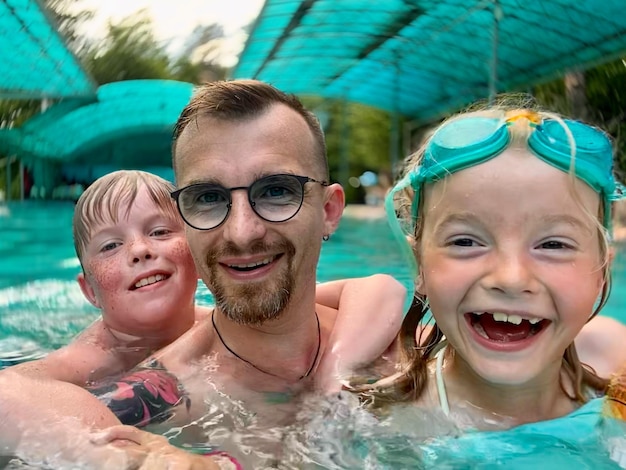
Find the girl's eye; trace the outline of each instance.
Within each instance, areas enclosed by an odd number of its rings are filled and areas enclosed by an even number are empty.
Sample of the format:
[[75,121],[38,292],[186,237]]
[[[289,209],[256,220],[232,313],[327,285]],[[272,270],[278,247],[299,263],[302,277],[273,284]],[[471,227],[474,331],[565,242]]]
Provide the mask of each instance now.
[[450,244],[456,246],[465,247],[469,247],[476,246],[476,242],[473,240],[469,238],[460,238],[452,241]]
[[540,248],[553,250],[556,249],[560,249],[567,248],[566,244],[562,242],[554,240],[550,240],[550,241],[545,242],[540,245]]

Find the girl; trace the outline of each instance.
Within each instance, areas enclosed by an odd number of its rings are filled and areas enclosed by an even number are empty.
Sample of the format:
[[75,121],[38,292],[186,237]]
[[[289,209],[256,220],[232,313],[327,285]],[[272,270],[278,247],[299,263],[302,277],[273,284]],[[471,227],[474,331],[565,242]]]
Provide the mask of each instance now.
[[[376,404],[392,401],[414,401],[423,408],[438,409],[461,430],[487,430],[516,428],[519,432],[548,434],[571,441],[588,437],[600,418],[600,397],[608,382],[579,361],[573,339],[606,302],[610,288],[609,241],[612,202],[623,198],[622,186],[613,177],[613,154],[610,139],[602,132],[585,124],[526,109],[497,109],[461,114],[442,124],[427,141],[423,149],[409,159],[404,177],[387,197],[387,211],[400,241],[409,234],[417,267],[416,302],[406,318],[399,336],[405,360],[401,372],[370,387],[366,396]],[[429,312],[434,320],[430,334],[415,333]]]

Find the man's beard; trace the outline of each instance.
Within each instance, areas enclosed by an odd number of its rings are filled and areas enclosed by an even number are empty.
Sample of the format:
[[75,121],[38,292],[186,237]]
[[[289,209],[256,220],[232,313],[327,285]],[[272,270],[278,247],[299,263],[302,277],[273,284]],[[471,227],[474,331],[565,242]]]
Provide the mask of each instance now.
[[281,243],[270,247],[262,244],[255,245],[244,254],[248,255],[258,253],[281,252],[288,265],[282,271],[276,274],[270,279],[263,281],[227,286],[220,279],[217,260],[221,257],[234,257],[244,255],[241,250],[228,244],[223,247],[217,252],[210,253],[207,258],[207,264],[211,281],[210,286],[217,308],[229,319],[240,324],[251,325],[259,325],[279,317],[290,301],[294,285],[293,260],[295,253],[295,247],[287,241],[282,241]]

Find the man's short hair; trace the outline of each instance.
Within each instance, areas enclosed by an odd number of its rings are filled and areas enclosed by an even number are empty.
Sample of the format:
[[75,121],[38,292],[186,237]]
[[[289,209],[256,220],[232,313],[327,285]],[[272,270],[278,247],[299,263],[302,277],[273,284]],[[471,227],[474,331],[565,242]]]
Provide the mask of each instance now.
[[328,179],[329,174],[324,134],[316,115],[305,108],[301,102],[295,95],[285,93],[266,83],[255,80],[231,80],[210,82],[198,88],[189,102],[182,112],[174,128],[172,152],[174,169],[176,169],[176,144],[179,137],[191,122],[202,116],[225,121],[241,121],[258,117],[272,106],[278,104],[284,104],[302,116],[311,131],[316,145],[317,161],[324,179]]

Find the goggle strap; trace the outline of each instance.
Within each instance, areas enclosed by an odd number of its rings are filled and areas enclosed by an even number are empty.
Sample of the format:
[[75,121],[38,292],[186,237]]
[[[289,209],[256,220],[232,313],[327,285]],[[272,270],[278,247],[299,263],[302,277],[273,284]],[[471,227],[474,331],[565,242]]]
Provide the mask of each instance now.
[[615,187],[612,193],[607,196],[607,200],[613,202],[622,200],[626,199],[626,186],[621,183],[617,181],[615,181]]
[[[397,192],[407,188],[411,183],[410,173],[404,177],[399,183],[395,185],[385,198],[385,209],[389,224],[393,235],[400,247],[402,256],[408,261],[411,278],[413,280],[417,279],[418,268],[414,253],[407,239],[408,234],[403,231],[395,211],[394,202],[394,198]],[[403,318],[406,316],[412,303],[415,292],[414,282],[411,282],[407,294],[404,305]]]
[[608,234],[612,242],[613,232],[613,214],[611,204],[618,201],[626,199],[626,187],[621,183],[617,181],[614,181],[615,186],[613,190],[610,194],[606,194],[605,199],[605,203],[604,226],[607,230]]

